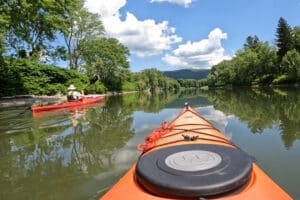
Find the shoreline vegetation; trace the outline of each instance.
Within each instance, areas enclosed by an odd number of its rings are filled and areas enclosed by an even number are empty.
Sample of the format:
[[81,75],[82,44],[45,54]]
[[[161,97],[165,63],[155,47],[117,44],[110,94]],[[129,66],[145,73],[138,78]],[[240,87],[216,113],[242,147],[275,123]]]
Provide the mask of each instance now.
[[229,85],[238,86],[265,86],[288,85],[300,85],[300,26],[290,27],[286,20],[281,17],[278,22],[278,25],[276,31],[276,46],[272,45],[267,42],[260,41],[257,36],[248,36],[242,49],[238,50],[235,55],[231,60],[225,60],[212,67],[211,71],[206,80],[206,84],[210,86],[225,86]]
[[[105,30],[99,15],[89,12],[84,6],[83,2],[78,0],[71,0],[62,4],[58,1],[43,1],[39,4],[26,1],[5,1],[0,9],[0,27],[4,27],[0,32],[0,97],[24,95],[39,96],[67,95],[67,87],[71,84],[75,85],[78,91],[83,90],[85,94],[105,94],[116,91],[148,91],[152,92],[161,91],[177,91],[183,88],[196,88],[207,90],[214,88],[259,87],[282,85],[300,85],[300,26],[291,27],[283,17],[279,18],[275,36],[275,45],[262,41],[256,36],[248,36],[242,48],[235,53],[231,60],[224,60],[212,67],[206,78],[198,79],[184,79],[183,75],[175,79],[168,77],[156,68],[146,69],[140,72],[130,72],[130,51],[127,47],[114,38],[105,37]],[[65,68],[57,67],[56,64],[63,62],[68,63]],[[16,18],[15,13],[20,13]],[[60,39],[64,38],[64,42]]]
[[[48,96],[42,95],[44,96],[28,95],[18,95],[16,96],[1,97],[0,100],[0,109],[12,108],[23,107],[30,107],[36,105],[44,105],[57,104],[62,103],[67,101],[67,99],[65,95],[58,95]],[[110,92],[103,94],[95,94],[85,95],[85,97],[92,97],[101,96],[105,97],[107,96],[122,95],[127,94],[134,93],[137,91],[132,91],[128,92]]]
[[[20,95],[12,96],[0,97],[0,110],[10,108],[27,107],[31,107],[37,105],[41,106],[42,105],[46,105],[57,104],[62,103],[67,101],[66,95],[59,94],[57,95],[50,95],[52,96],[44,95]],[[276,91],[279,89],[290,89],[294,88],[296,89],[300,89],[300,86],[297,84],[289,85],[291,84],[283,84],[279,85],[269,85],[257,86],[259,85],[251,86],[226,86],[210,87],[204,86],[199,88],[197,87],[181,88],[175,92],[190,90],[200,91],[204,92],[209,90],[211,91],[216,90],[222,90],[230,92],[231,90],[236,89],[238,90],[243,88],[256,90],[257,89],[263,89],[261,90],[270,89]],[[116,96],[142,92],[146,94],[150,95],[154,93],[157,94],[164,93],[165,91],[156,89],[158,90],[153,92],[149,90],[141,91],[129,91],[109,92],[102,94],[93,94],[83,95],[86,97],[96,97],[101,96],[105,97],[112,96]]]

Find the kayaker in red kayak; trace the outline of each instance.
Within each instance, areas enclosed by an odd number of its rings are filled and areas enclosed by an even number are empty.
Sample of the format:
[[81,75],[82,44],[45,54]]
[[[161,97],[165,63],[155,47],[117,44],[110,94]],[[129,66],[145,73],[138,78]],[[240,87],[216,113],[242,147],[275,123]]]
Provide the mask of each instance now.
[[68,88],[68,92],[67,97],[68,101],[79,101],[83,99],[83,96],[84,94],[77,91],[76,92],[76,88],[72,83]]

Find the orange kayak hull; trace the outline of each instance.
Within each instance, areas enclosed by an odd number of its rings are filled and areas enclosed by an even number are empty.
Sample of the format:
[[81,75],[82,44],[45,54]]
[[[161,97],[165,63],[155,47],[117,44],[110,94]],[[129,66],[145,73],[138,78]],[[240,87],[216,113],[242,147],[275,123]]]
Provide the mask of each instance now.
[[[137,146],[143,152],[138,162],[133,165],[128,171],[101,199],[105,200],[124,199],[162,200],[171,199],[199,199],[199,196],[195,197],[191,196],[177,196],[173,194],[168,195],[168,191],[171,191],[170,187],[166,192],[160,193],[160,188],[156,186],[157,192],[155,189],[150,189],[139,180],[139,170],[141,159],[145,159],[151,155],[156,154],[167,149],[181,148],[186,146],[195,145],[200,147],[205,146],[215,145],[218,147],[231,148],[234,150],[240,149],[232,143],[222,134],[207,121],[198,114],[195,110],[188,106],[187,105],[169,125],[165,124],[160,128],[151,133],[146,139],[144,144]],[[251,170],[249,174],[249,178],[246,183],[243,183],[243,186],[223,194],[208,196],[206,196],[202,199],[242,200],[264,199],[275,200],[273,199],[287,200],[292,199],[289,195],[253,162],[251,162]],[[185,169],[171,169],[173,173]],[[192,174],[194,169],[191,169],[191,172],[182,172],[185,174]],[[170,183],[173,187],[176,183]],[[162,175],[160,179],[165,179]],[[173,155],[166,157],[168,158],[174,156]],[[162,180],[156,180],[159,182]]]

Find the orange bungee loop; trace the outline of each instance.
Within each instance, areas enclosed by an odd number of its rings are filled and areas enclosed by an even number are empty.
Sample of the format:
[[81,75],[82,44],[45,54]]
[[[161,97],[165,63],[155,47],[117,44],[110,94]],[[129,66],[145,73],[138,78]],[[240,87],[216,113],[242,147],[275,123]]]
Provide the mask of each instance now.
[[155,141],[153,142],[149,142],[141,144],[138,144],[137,146],[137,150],[144,153],[153,148],[156,146],[156,142]]
[[144,153],[156,146],[156,141],[161,138],[161,137],[169,132],[173,129],[173,126],[170,126],[168,129],[168,125],[166,121],[164,121],[161,126],[161,127],[155,130],[151,133],[145,138],[145,143],[137,145],[137,150],[142,152]]

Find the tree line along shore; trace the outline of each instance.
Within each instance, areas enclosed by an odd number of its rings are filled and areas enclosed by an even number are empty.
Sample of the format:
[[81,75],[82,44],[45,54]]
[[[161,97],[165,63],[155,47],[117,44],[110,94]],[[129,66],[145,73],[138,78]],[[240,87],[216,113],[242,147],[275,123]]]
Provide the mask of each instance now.
[[[33,95],[21,95],[5,97],[0,97],[0,109],[12,108],[21,107],[28,107],[28,109],[33,106],[38,105],[46,105],[62,103],[67,101],[67,97],[64,95],[59,94],[61,95],[54,95],[50,96],[46,95],[39,96]],[[104,96],[110,96],[123,95],[127,94],[136,93],[136,91],[129,91],[127,92],[110,92],[103,94],[84,95],[88,98],[92,98],[100,96],[106,97]]]
[[[276,44],[270,44],[261,40],[256,36],[248,36],[245,43],[241,49],[237,51],[232,59],[223,61],[213,67],[207,77],[201,80],[189,79],[175,79],[165,76],[158,68],[146,69],[140,72],[131,72],[129,60],[130,50],[116,39],[107,37],[99,15],[90,12],[84,7],[84,3],[80,0],[56,1],[47,1],[43,0],[38,3],[33,3],[23,0],[21,1],[4,1],[0,8],[0,55],[0,97],[20,95],[66,95],[69,84],[74,84],[78,90],[82,90],[87,94],[101,94],[114,91],[161,91],[178,90],[182,88],[206,88],[233,86],[263,86],[287,84],[292,85],[299,85],[300,79],[300,26],[291,27],[283,17],[279,19],[275,35]],[[67,63],[65,68],[55,66],[61,62]]]

